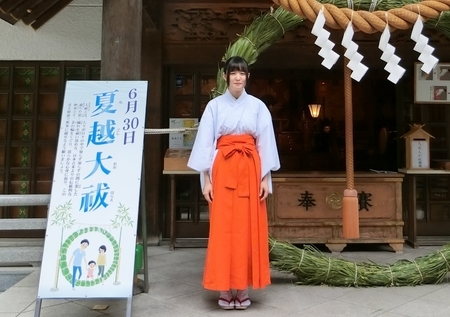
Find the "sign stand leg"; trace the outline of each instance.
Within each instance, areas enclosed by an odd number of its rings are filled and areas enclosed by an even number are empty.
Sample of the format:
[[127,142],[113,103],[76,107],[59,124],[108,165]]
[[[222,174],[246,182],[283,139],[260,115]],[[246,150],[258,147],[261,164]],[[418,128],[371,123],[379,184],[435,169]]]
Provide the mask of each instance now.
[[132,315],[132,296],[131,296],[127,298],[127,304],[126,317],[131,317]]
[[40,315],[41,308],[42,304],[42,300],[41,298],[37,298],[36,301],[34,317],[39,317]]
[[142,226],[141,227],[141,232],[143,244],[143,249],[144,271],[144,293],[148,293],[149,289],[148,267],[147,232],[146,208],[145,192],[146,194],[145,187],[145,161],[143,156],[142,162],[141,175],[140,206]]

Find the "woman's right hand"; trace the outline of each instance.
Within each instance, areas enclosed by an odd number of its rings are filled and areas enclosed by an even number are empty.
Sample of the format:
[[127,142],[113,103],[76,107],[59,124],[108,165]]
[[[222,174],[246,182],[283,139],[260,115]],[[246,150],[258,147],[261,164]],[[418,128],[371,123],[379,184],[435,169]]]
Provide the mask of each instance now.
[[203,189],[203,194],[206,200],[210,203],[212,203],[213,197],[213,188],[211,182],[206,182]]
[[209,172],[205,172],[204,175],[204,183],[203,192],[202,192],[206,200],[210,203],[212,203],[213,197],[213,189],[210,177]]

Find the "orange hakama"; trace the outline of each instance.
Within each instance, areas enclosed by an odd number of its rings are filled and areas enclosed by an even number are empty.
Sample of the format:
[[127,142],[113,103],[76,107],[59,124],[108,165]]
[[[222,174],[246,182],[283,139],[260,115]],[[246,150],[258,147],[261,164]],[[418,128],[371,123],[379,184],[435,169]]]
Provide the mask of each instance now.
[[210,205],[210,230],[203,282],[203,286],[207,289],[219,291],[226,291],[230,289],[246,289],[249,285],[256,289],[264,287],[270,283],[270,274],[268,244],[268,226],[266,206],[266,200],[260,201],[259,195],[261,179],[261,161],[255,146],[255,139],[250,135],[227,135],[219,138],[217,145],[218,152],[216,155],[212,170],[213,196],[213,201]]

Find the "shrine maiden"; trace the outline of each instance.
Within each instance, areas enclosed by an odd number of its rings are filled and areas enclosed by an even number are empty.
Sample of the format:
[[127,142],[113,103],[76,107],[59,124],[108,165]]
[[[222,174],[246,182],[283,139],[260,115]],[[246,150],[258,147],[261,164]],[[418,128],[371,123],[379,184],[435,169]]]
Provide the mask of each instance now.
[[[251,303],[248,294],[248,286],[254,289],[263,288],[270,283],[270,276],[268,246],[268,229],[266,205],[266,199],[272,188],[270,171],[278,170],[280,166],[271,116],[265,104],[259,99],[247,94],[245,88],[249,75],[247,61],[236,56],[231,58],[225,63],[223,76],[229,86],[224,94],[211,100],[208,104],[203,113],[188,165],[192,169],[201,172],[201,183],[203,195],[209,203],[210,219],[210,230],[203,281],[203,286],[207,289],[220,291],[218,305],[224,309],[246,309]],[[233,290],[237,292],[233,298]]]

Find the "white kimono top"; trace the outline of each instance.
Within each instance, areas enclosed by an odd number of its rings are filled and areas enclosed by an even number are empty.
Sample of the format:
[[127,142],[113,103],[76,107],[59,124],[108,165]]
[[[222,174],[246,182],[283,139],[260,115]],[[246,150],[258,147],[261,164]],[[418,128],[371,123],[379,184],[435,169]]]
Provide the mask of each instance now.
[[210,178],[213,163],[218,150],[216,148],[217,140],[224,135],[250,134],[256,139],[256,148],[259,154],[261,161],[261,178],[268,174],[269,192],[272,193],[272,185],[270,171],[275,171],[279,169],[280,165],[271,115],[265,104],[260,100],[248,94],[244,90],[238,100],[227,90],[224,94],[211,100],[207,105],[201,118],[198,130],[192,151],[187,165],[194,170],[201,172],[200,178],[202,189],[204,185],[204,172],[209,172]]

